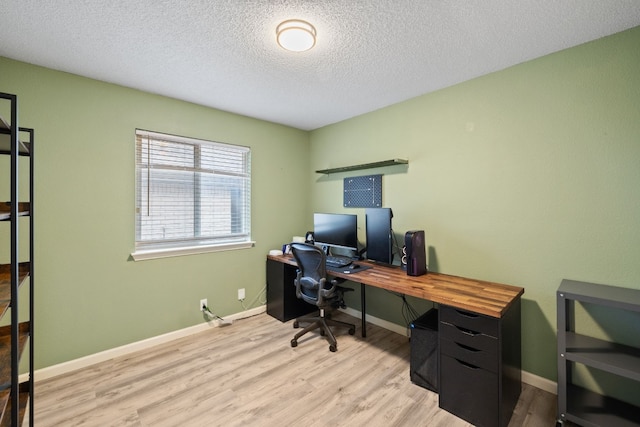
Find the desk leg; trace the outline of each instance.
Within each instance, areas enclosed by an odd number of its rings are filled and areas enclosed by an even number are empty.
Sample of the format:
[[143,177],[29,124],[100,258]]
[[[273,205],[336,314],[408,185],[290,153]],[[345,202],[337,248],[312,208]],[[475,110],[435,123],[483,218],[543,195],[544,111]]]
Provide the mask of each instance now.
[[365,291],[366,285],[362,283],[361,284],[361,335],[363,338],[366,337],[366,300]]

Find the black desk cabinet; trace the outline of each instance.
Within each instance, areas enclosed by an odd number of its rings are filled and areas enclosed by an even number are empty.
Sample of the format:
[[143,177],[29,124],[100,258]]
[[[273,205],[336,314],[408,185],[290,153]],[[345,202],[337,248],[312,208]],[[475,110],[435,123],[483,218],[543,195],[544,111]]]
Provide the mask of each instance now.
[[317,310],[316,306],[307,303],[301,300],[296,297],[294,281],[297,273],[297,267],[267,259],[267,313],[273,317],[283,322],[308,314]]
[[459,417],[477,426],[507,426],[519,397],[521,389],[521,377],[520,300],[518,299],[509,308],[503,317],[499,319],[442,305],[440,307],[439,341],[440,345],[440,377],[439,406]]

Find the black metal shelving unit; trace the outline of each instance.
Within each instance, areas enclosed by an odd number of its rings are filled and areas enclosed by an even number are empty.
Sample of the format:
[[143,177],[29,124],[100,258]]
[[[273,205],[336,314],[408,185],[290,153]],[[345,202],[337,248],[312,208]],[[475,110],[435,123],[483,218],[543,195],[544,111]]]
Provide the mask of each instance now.
[[[0,328],[0,426],[21,426],[28,409],[29,425],[33,427],[34,417],[33,395],[34,385],[34,347],[33,343],[34,283],[33,267],[34,251],[34,220],[33,213],[34,189],[33,180],[34,162],[33,149],[34,133],[33,129],[18,127],[18,101],[16,95],[0,93],[0,101],[9,108],[9,122],[0,117],[0,155],[9,157],[8,177],[2,176],[9,184],[9,200],[0,201],[0,223],[8,224],[10,230],[2,229],[2,244],[9,240],[9,260],[0,259],[0,318],[4,318],[9,311],[10,323]],[[28,201],[23,200],[19,191],[20,167],[28,165]],[[20,314],[18,301],[21,287],[27,280],[29,301],[27,315]],[[20,384],[19,366],[27,343],[29,348],[28,357],[28,378]],[[28,250],[21,250],[21,235],[24,230],[28,230]],[[11,238],[4,238],[8,233]]]
[[564,279],[557,292],[558,368],[558,425],[568,421],[585,426],[619,426],[640,426],[640,408],[612,397],[600,394],[574,384],[572,380],[572,364],[580,364],[638,382],[640,387],[640,348],[593,337],[576,332],[575,302],[593,304],[613,310],[626,310],[640,313],[640,290],[596,284]]

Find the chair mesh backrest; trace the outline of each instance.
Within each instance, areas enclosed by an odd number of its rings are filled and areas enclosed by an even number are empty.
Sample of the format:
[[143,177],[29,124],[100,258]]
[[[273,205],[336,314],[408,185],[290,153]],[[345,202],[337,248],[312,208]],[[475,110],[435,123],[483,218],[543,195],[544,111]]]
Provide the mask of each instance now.
[[326,279],[326,257],[323,251],[318,247],[313,245],[302,243],[292,243],[291,248],[299,268],[300,272],[300,291],[308,297],[317,300],[318,286],[322,279]]
[[319,282],[322,278],[326,278],[326,257],[321,248],[313,245],[300,243],[292,243],[291,246],[294,257],[297,261],[298,267],[302,272],[302,276],[312,278]]

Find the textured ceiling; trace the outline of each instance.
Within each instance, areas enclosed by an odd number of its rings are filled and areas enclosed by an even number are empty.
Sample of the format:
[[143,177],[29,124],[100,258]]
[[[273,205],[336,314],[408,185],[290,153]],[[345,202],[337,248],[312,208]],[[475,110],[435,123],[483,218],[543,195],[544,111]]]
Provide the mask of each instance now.
[[[315,129],[563,49],[640,25],[640,0],[374,0],[200,0],[3,0],[0,10],[0,52],[2,56],[303,129]],[[275,42],[275,26],[285,19],[302,18],[316,26],[318,37],[315,49],[301,53],[284,52]]]

